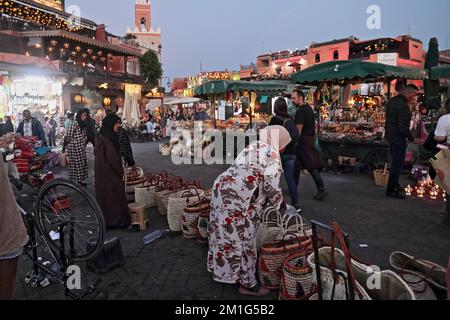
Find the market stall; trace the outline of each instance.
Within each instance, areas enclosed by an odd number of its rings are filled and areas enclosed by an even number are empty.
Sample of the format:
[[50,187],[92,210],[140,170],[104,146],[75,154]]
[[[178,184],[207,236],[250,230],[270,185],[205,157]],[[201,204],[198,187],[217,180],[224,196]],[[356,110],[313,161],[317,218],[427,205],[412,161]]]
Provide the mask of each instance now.
[[241,129],[245,130],[249,128],[258,130],[260,128],[265,127],[273,114],[272,98],[277,97],[288,90],[289,83],[284,81],[230,81],[219,80],[215,81],[209,81],[196,88],[196,96],[203,97],[212,100],[214,107],[212,111],[212,115],[215,120],[214,126],[219,129],[223,130],[230,129]]
[[[325,156],[336,163],[343,164],[347,163],[352,166],[361,165],[367,170],[371,172],[389,161],[388,145],[384,140],[384,126],[385,118],[384,101],[391,96],[391,81],[399,79],[424,80],[427,76],[427,72],[423,70],[390,66],[382,64],[353,60],[355,61],[335,61],[321,64],[307,69],[294,75],[292,81],[297,84],[306,84],[318,86],[319,91],[331,91],[326,88],[338,85],[340,89],[339,99],[316,99],[315,104],[320,115],[319,141]],[[368,88],[362,92],[361,84],[370,84],[375,90]],[[352,95],[352,86],[359,86],[359,91]]]

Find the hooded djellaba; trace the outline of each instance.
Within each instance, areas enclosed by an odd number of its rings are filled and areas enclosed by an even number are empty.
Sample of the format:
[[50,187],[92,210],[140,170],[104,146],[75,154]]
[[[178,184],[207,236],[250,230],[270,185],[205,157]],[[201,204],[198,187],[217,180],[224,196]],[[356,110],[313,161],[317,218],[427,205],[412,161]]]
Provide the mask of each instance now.
[[103,121],[102,127],[97,137],[95,148],[95,185],[97,202],[102,210],[107,228],[128,228],[131,223],[128,207],[124,182],[123,183],[124,172],[120,150],[119,137],[118,132],[121,124],[121,120],[116,114],[109,114]]

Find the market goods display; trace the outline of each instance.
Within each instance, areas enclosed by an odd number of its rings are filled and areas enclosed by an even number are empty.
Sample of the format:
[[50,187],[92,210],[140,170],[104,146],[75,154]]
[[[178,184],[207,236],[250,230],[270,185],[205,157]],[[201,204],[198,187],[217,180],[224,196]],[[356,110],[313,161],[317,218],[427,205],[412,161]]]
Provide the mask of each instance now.
[[[340,227],[336,222],[332,224],[333,235],[331,243],[331,247],[324,247],[319,249],[321,287],[324,300],[349,300],[351,295],[348,283],[351,283],[354,291],[354,296],[356,300],[417,300],[412,289],[398,275],[391,271],[383,271],[379,274],[381,283],[381,289],[375,288],[369,288],[369,278],[373,276],[377,271],[366,265],[353,259],[347,245]],[[313,284],[317,286],[316,261],[314,252],[308,258],[308,263],[313,272]],[[342,250],[335,248],[335,242],[338,242]]]
[[151,208],[156,207],[155,193],[156,185],[156,180],[152,177],[146,177],[146,180],[142,186],[136,186],[135,189],[135,200],[137,203],[141,203],[145,204],[147,210]]
[[280,288],[280,275],[284,261],[292,254],[303,251],[310,247],[312,243],[311,237],[297,237],[294,235],[287,234],[280,240],[264,244],[260,250],[258,261],[258,271],[261,284],[268,289],[276,290]]
[[130,168],[126,170],[125,175],[125,181],[127,197],[128,202],[135,202],[135,191],[136,187],[140,187],[144,185],[145,179],[143,170],[140,168],[132,169],[134,168]]
[[269,205],[265,210],[262,216],[261,221],[262,221],[257,231],[256,240],[258,250],[266,243],[271,241],[278,240],[283,237],[283,229],[282,216],[280,212],[275,208]]

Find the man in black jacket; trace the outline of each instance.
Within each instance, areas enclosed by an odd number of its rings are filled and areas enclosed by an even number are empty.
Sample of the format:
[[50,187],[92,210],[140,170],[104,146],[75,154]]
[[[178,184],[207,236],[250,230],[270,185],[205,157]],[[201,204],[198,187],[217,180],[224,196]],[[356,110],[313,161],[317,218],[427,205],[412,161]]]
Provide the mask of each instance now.
[[31,116],[31,112],[29,110],[25,110],[23,113],[24,120],[20,123],[17,130],[17,134],[19,134],[22,136],[33,136],[38,137],[41,142],[42,140],[42,142],[45,147],[46,143],[45,132],[42,125],[39,120],[36,119]]
[[417,97],[418,89],[415,85],[408,85],[403,89],[399,95],[391,99],[386,106],[386,110],[385,137],[390,146],[391,160],[391,165],[390,176],[387,188],[387,196],[397,199],[405,199],[404,195],[401,193],[402,189],[400,185],[399,181],[404,165],[407,148],[407,141],[413,142],[414,138],[411,132],[411,120],[412,116],[409,105],[414,102],[415,98]]

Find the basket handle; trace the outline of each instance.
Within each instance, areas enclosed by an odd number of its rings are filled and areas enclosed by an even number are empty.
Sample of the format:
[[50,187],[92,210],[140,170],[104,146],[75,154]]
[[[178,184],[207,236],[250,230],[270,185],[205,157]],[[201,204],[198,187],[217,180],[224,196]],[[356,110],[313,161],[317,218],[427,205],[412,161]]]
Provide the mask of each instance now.
[[386,162],[383,173],[385,175],[387,173],[387,169],[388,165]]
[[277,225],[281,226],[282,228],[282,219],[281,214],[277,209],[276,211],[275,207],[269,206],[265,211],[263,217],[263,222],[266,226],[269,223],[270,217],[274,215],[275,214],[277,219],[276,220]]
[[283,225],[283,229],[285,232],[289,232],[289,223],[293,220],[295,220],[297,226],[296,229],[301,235],[304,235],[304,223],[302,217],[299,215],[295,215],[297,216],[291,215],[293,216],[287,216],[287,220],[285,217]]

